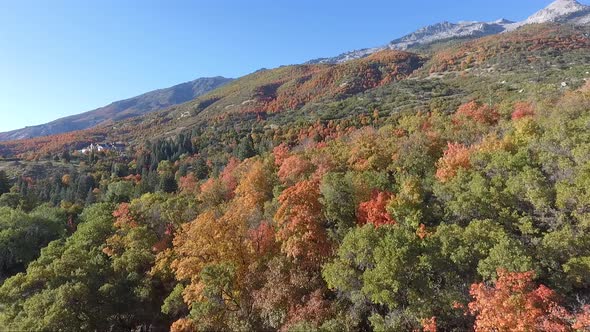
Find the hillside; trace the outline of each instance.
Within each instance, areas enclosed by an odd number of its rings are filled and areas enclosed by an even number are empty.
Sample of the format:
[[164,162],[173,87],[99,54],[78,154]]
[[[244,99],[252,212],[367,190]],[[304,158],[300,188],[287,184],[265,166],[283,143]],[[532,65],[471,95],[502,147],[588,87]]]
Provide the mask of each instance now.
[[[315,69],[310,66],[324,64],[340,64],[353,60],[368,57],[377,52],[388,50],[409,50],[418,53],[429,52],[439,44],[447,42],[454,43],[515,30],[521,27],[532,24],[555,23],[583,26],[590,22],[590,7],[573,0],[557,0],[520,23],[502,19],[492,22],[483,22],[467,21],[458,23],[442,22],[425,27],[405,36],[398,38],[383,46],[347,52],[336,57],[312,60],[306,63],[310,67],[298,73],[284,73],[303,80]],[[190,101],[231,81],[232,79],[218,78],[202,78],[169,88],[154,91],[126,100],[115,102],[107,106],[88,112],[56,120],[46,124],[29,127],[0,134],[0,141],[6,141],[44,136],[74,131],[89,128],[110,122],[140,115]],[[291,105],[275,104],[274,108],[301,106],[312,99],[320,98],[322,94],[317,95],[312,91],[307,91],[307,96],[291,96]],[[272,92],[274,84],[281,84],[285,82],[268,82],[269,86],[259,87],[262,94]],[[290,82],[298,89],[314,89],[309,85],[315,82],[306,82],[307,87],[300,87],[301,83]],[[340,97],[346,94],[349,88],[341,89]],[[226,103],[227,108],[240,108],[242,107]],[[473,56],[468,56],[463,63],[473,61]],[[286,96],[277,96],[279,104]],[[439,59],[446,56],[457,57],[457,55],[439,55]],[[283,91],[289,89],[288,84],[283,87]],[[251,109],[260,108],[251,104]],[[278,80],[289,80],[287,76]],[[367,89],[355,87],[358,91]],[[342,81],[345,85],[350,83]],[[328,81],[332,79],[324,77]],[[446,59],[443,61],[454,61]]]
[[260,71],[239,79],[190,102],[166,110],[84,131],[78,131],[66,134],[0,143],[0,153],[10,157],[14,153],[22,155],[31,152],[38,154],[54,153],[64,149],[78,149],[96,140],[138,142],[147,137],[156,138],[188,130],[196,123],[206,126],[209,121],[219,119],[233,114],[238,117],[257,117],[299,108],[311,102],[343,99],[370,89],[407,78],[413,71],[421,67],[424,60],[418,55],[396,51],[384,51],[367,58],[341,65],[314,65],[286,66],[271,70]]
[[92,142],[109,142],[124,141],[133,146],[141,146],[146,139],[173,137],[183,132],[197,131],[209,150],[214,148],[219,135],[237,135],[236,139],[253,130],[280,132],[284,130],[307,127],[319,121],[344,121],[377,109],[384,116],[394,112],[417,110],[437,103],[443,109],[449,110],[457,104],[447,102],[458,97],[464,100],[471,98],[515,98],[534,95],[544,91],[550,95],[582,85],[587,77],[590,42],[588,28],[565,25],[548,24],[527,26],[515,31],[465,42],[446,44],[435,44],[418,54],[389,50],[376,53],[369,57],[335,65],[324,64],[287,66],[250,74],[189,102],[143,116],[120,121],[110,125],[63,135],[0,143],[0,153],[6,156],[36,156],[58,153],[65,149],[79,149]]
[[210,78],[201,78],[167,88],[153,91],[131,98],[114,102],[104,107],[83,113],[55,120],[46,124],[32,126],[21,129],[0,133],[0,141],[7,141],[11,140],[32,138],[70,132],[89,128],[103,124],[141,115],[159,110],[194,99],[231,81],[231,79],[220,77],[214,77]]

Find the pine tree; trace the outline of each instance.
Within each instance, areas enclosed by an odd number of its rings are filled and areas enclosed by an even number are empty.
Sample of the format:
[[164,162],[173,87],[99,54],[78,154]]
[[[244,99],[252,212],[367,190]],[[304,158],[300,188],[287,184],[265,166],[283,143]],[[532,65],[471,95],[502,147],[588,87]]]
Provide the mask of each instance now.
[[0,195],[7,193],[10,191],[10,182],[5,171],[4,170],[0,170]]
[[164,174],[161,178],[160,180],[159,189],[160,190],[167,193],[172,193],[177,191],[178,187],[177,183],[173,175],[171,174]]
[[95,196],[92,188],[91,187],[88,191],[85,201],[85,205],[88,206],[93,204],[96,202],[96,198]]
[[194,168],[194,172],[197,178],[201,180],[206,178],[209,174],[209,169],[206,162],[203,158],[199,157],[195,162],[193,166]]
[[65,150],[61,155],[61,159],[66,163],[69,163],[71,160],[71,155],[69,151]]
[[251,135],[248,135],[242,139],[237,147],[236,152],[236,156],[241,160],[243,160],[252,157],[256,155],[256,152],[254,148],[254,144]]

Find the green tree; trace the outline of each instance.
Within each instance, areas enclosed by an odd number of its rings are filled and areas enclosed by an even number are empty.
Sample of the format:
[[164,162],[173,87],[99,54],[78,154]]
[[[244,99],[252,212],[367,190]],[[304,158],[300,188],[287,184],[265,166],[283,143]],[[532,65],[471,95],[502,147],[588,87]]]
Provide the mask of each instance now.
[[174,176],[172,173],[164,173],[160,178],[160,182],[158,188],[162,191],[166,193],[172,193],[177,191],[178,189],[178,185]]
[[126,181],[118,181],[120,182],[109,183],[107,191],[103,199],[107,202],[115,203],[128,202],[131,200],[134,195],[134,186],[132,182]]
[[5,207],[0,209],[0,279],[12,275],[16,272],[24,271],[29,262],[37,258],[40,252],[41,248],[45,247],[49,242],[63,237],[66,233],[66,225],[67,219],[65,211],[56,208],[52,208],[44,205],[37,208],[29,213]]
[[241,160],[247,159],[252,157],[256,155],[256,150],[255,150],[253,141],[251,135],[248,135],[241,139],[236,149],[236,157]]
[[[164,297],[152,291],[158,282],[147,277],[144,270],[137,270],[136,262],[141,262],[141,252],[146,252],[138,247],[132,247],[114,261],[105,252],[105,242],[115,234],[113,214],[113,205],[105,203],[99,203],[86,208],[81,216],[81,222],[76,232],[69,238],[52,242],[42,250],[40,257],[29,265],[26,271],[6,280],[0,288],[0,325],[9,330],[60,331],[97,330],[133,330],[150,325],[154,328],[163,328],[170,325],[160,312],[160,306]],[[131,235],[131,238],[137,237],[138,243],[144,242],[142,236]]]
[[335,239],[341,240],[351,228],[355,226],[356,215],[356,205],[354,188],[351,180],[342,173],[328,173],[323,178],[320,187],[321,196],[320,200],[324,207],[325,215],[329,225],[328,226],[331,230],[331,236]]
[[455,301],[464,300],[464,294],[459,277],[453,269],[451,262],[437,254],[440,250],[436,241],[432,241],[428,238],[422,239],[409,229],[398,226],[384,226],[376,228],[371,224],[350,231],[345,237],[334,261],[324,266],[323,275],[329,287],[345,297],[353,309],[362,310],[355,315],[362,317],[370,315],[369,319],[376,330],[407,330],[419,328],[422,320],[435,316],[444,318],[451,329],[463,323],[460,313],[453,312],[449,305]]
[[10,191],[10,182],[5,171],[4,170],[0,170],[0,195],[7,193]]

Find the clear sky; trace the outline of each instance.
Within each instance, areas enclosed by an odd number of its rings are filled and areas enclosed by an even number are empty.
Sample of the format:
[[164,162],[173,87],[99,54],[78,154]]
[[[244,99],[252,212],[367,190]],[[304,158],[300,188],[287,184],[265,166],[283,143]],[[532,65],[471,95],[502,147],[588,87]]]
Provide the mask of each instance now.
[[300,63],[317,57],[332,56],[350,50],[381,45],[425,25],[441,21],[482,20],[490,21],[502,18],[521,20],[549,4],[552,0],[405,0],[339,0],[213,0],[209,1],[191,0],[70,0],[0,0],[0,132],[47,122],[63,116],[84,112],[115,101],[205,76],[239,77],[263,67],[270,68],[285,64]]

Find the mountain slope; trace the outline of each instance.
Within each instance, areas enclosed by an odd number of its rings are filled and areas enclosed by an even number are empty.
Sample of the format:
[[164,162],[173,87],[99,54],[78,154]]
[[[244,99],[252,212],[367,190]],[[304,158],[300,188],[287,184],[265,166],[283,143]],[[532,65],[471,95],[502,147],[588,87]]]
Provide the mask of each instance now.
[[71,133],[0,143],[0,155],[9,158],[18,157],[28,159],[43,158],[61,153],[65,150],[81,149],[91,143],[124,142],[131,149],[141,147],[148,141],[171,138],[184,133],[192,133],[193,142],[203,154],[215,155],[227,149],[229,143],[253,132],[274,136],[276,140],[289,140],[311,130],[318,132],[316,126],[323,126],[328,122],[332,129],[355,123],[366,123],[368,116],[388,116],[394,113],[430,109],[449,111],[457,107],[450,100],[494,99],[490,94],[491,87],[498,90],[498,98],[524,98],[525,94],[542,93],[547,96],[578,86],[588,79],[587,64],[590,60],[590,27],[554,24],[528,25],[515,31],[450,45],[442,45],[430,54],[421,56],[407,52],[386,50],[367,57],[335,65],[322,64],[286,66],[252,73],[191,101],[152,113]]
[[[388,50],[374,54],[369,57],[337,65],[301,65],[285,66],[268,70],[262,70],[249,74],[189,102],[148,114],[69,133],[0,143],[0,154],[8,157],[30,152],[35,155],[49,154],[66,149],[79,149],[93,142],[113,141],[122,141],[132,145],[136,142],[168,136],[197,127],[214,128],[216,123],[231,118],[236,120],[228,121],[238,126],[258,117],[262,119],[273,116],[281,117],[281,114],[298,109],[308,104],[345,99],[371,89],[406,79],[416,70],[423,66],[425,59],[415,54],[401,51]],[[221,131],[216,134],[224,135]]]
[[341,63],[355,59],[362,58],[378,51],[387,49],[400,50],[406,50],[416,47],[428,45],[440,41],[455,39],[472,39],[514,30],[522,26],[530,24],[553,23],[567,23],[579,25],[590,24],[590,7],[579,3],[575,0],[556,0],[548,6],[534,14],[525,20],[520,22],[512,22],[505,19],[501,19],[493,22],[461,22],[457,23],[443,22],[424,27],[412,33],[392,41],[386,45],[347,52],[334,57],[315,59],[308,62],[312,64],[317,63]]
[[424,59],[415,54],[401,51],[388,50],[375,53],[368,57],[338,65],[308,65],[286,66],[271,70],[261,71],[241,78],[199,99],[206,98],[206,113],[223,111],[223,113],[275,113],[296,109],[308,103],[327,99],[342,99],[385,84],[407,78],[410,74],[423,65]]
[[[418,48],[442,41],[451,40],[468,40],[514,30],[525,25],[548,22],[567,23],[579,25],[590,24],[590,7],[573,0],[557,0],[550,5],[534,14],[524,21],[516,23],[503,19],[492,22],[463,22],[457,23],[443,22],[425,27],[405,36],[394,40],[383,46],[347,52],[335,57],[312,60],[305,64],[339,64],[353,60],[367,57],[377,52],[387,50],[405,50]],[[113,103],[107,106],[85,113],[64,118],[42,125],[29,127],[5,133],[0,133],[0,141],[4,141],[29,138],[69,132],[93,127],[102,124],[144,114],[189,101],[230,81],[224,78],[217,77],[200,79],[175,86],[171,88],[153,91],[137,97]]]
[[89,128],[112,121],[115,121],[148,113],[192,100],[233,80],[222,77],[213,77],[211,78],[201,78],[168,88],[156,90],[135,97],[120,101],[114,102],[106,106],[88,112],[66,117],[44,124],[25,128],[3,133],[0,133],[0,141],[31,138],[69,132]]

